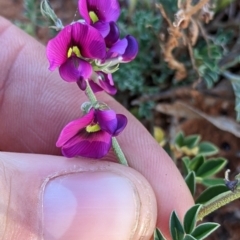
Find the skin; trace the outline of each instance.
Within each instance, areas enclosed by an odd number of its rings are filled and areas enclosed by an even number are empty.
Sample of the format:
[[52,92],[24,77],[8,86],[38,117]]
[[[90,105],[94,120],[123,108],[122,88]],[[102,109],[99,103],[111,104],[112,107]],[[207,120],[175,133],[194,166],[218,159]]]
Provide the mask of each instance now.
[[[116,159],[112,151],[103,159],[97,161],[81,158],[67,159],[61,156],[60,150],[54,146],[61,130],[68,122],[81,116],[80,109],[81,104],[87,100],[85,94],[78,89],[76,85],[64,82],[60,77],[57,70],[53,72],[48,71],[48,63],[45,53],[45,47],[0,16],[0,66],[1,70],[0,81],[0,150],[0,190],[4,193],[1,198],[0,209],[0,229],[1,239],[17,239],[21,240],[40,239],[68,239],[76,239],[85,239],[84,231],[89,228],[87,239],[100,239],[117,239],[150,239],[156,222],[158,226],[167,238],[170,239],[168,228],[169,217],[172,210],[176,210],[181,220],[185,213],[193,204],[193,200],[181,176],[173,162],[142,125],[125,109],[111,97],[104,93],[97,94],[98,99],[106,103],[118,113],[126,114],[129,122],[125,130],[117,137],[129,163],[130,168],[114,163]],[[126,204],[113,197],[117,192],[109,186],[104,199],[96,202],[98,209],[102,211],[103,216],[93,215],[94,219],[88,218],[89,214],[82,207],[74,212],[74,220],[66,227],[67,218],[55,215],[63,212],[66,217],[72,208],[62,204],[59,209],[54,210],[55,204],[59,199],[54,200],[53,194],[58,184],[65,184],[61,177],[67,175],[66,187],[72,191],[79,191],[77,181],[91,187],[97,185],[89,194],[93,194],[92,199],[101,199],[97,190],[108,185],[102,180],[110,178],[112,173],[118,187],[127,196],[125,200],[131,202],[132,196],[137,198],[125,209]],[[97,230],[92,230],[92,221],[101,217],[101,228]],[[87,194],[75,199],[81,206],[90,199]],[[54,226],[57,218],[64,228],[62,236],[54,236],[55,232],[59,233],[62,228]],[[78,211],[85,220],[80,226],[75,222],[79,220]],[[115,218],[122,224],[110,225]],[[107,209],[106,200],[110,200],[112,208]],[[116,217],[116,208],[122,213]],[[124,224],[127,216],[130,224]],[[132,220],[132,216],[137,216],[135,220]],[[98,176],[100,180],[95,182]]]

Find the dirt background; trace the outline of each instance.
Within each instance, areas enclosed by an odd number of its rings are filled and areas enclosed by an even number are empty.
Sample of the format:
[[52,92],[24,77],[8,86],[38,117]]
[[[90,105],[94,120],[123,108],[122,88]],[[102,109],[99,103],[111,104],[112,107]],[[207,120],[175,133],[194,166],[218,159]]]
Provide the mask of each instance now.
[[[209,120],[201,116],[202,113],[212,117],[226,117],[234,120],[236,116],[234,109],[235,99],[231,86],[228,81],[222,81],[217,87],[210,91],[200,92],[186,88],[178,89],[177,91],[169,93],[169,96],[165,96],[165,100],[170,98],[172,103],[165,107],[167,112],[171,110],[171,114],[166,115],[156,109],[155,116],[155,125],[162,126],[168,121],[174,121],[171,124],[174,134],[177,130],[182,129],[186,135],[193,134],[200,134],[203,140],[206,140],[211,142],[218,146],[220,150],[220,156],[227,158],[229,162],[226,168],[231,169],[233,176],[240,172],[240,139],[233,134],[222,130],[221,127],[217,127]],[[206,239],[213,240],[240,240],[240,203],[238,199],[237,201],[222,208],[209,216],[206,220],[220,223],[222,226],[213,234]],[[0,0],[0,14],[18,25],[19,22],[28,23],[28,21],[24,15],[24,10],[23,1],[19,0]],[[56,1],[52,0],[51,3],[56,12],[65,24],[72,21],[77,9],[77,0],[60,0]],[[47,27],[35,27],[34,30],[37,39],[44,44],[46,43],[51,33]],[[183,111],[190,107],[198,111],[197,114],[201,113],[200,116],[192,118],[190,112],[186,113],[187,117],[178,116],[179,106],[174,106],[179,102],[183,103],[184,107]],[[156,102],[161,103],[163,96],[156,97]]]

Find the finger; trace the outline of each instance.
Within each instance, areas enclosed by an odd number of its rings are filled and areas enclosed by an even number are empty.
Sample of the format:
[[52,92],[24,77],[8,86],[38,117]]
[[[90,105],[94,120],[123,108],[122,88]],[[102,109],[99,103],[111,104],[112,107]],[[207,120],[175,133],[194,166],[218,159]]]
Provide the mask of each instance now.
[[[47,70],[48,64],[45,55],[45,50],[43,46],[6,21],[1,19],[0,29],[4,29],[1,34],[0,43],[2,47],[0,54],[0,64],[3,68],[1,79],[3,87],[0,97],[2,97],[0,130],[0,135],[3,136],[0,140],[0,146],[6,151],[34,152],[38,153],[55,154],[59,153],[55,147],[55,144],[58,134],[66,123],[79,116],[79,107],[86,98],[74,85],[65,83],[60,78],[56,70],[53,74]],[[126,129],[118,138],[131,167],[143,174],[150,183],[154,190],[157,197],[158,209],[158,225],[165,234],[168,234],[168,220],[171,212],[174,208],[180,217],[183,217],[184,213],[193,203],[191,196],[180,174],[169,157],[160,147],[141,124],[121,106],[110,97],[104,94],[99,94],[99,100],[103,101],[119,113],[125,114],[129,121]],[[113,160],[112,155],[105,157],[108,160]]]
[[3,214],[0,215],[1,229],[1,239],[9,239],[28,240],[32,239],[63,240],[69,239],[74,240],[80,239],[85,240],[101,239],[108,240],[116,240],[131,239],[135,240],[142,239],[149,240],[152,234],[156,223],[156,200],[152,189],[145,179],[138,173],[132,169],[119,164],[100,161],[92,161],[81,159],[73,159],[70,161],[64,157],[56,156],[8,153],[0,153],[1,170],[0,175],[1,203],[0,207]]

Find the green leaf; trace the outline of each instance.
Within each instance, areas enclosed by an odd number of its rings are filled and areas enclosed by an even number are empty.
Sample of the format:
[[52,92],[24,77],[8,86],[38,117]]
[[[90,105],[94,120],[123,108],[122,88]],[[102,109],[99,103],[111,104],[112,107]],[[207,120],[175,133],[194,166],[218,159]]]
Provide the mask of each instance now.
[[200,240],[206,238],[208,236],[217,229],[220,225],[221,224],[215,223],[205,223],[201,224],[195,228],[191,235],[197,239]]
[[210,159],[203,163],[200,168],[196,171],[196,176],[199,177],[204,178],[212,176],[217,173],[221,170],[222,170],[225,165],[226,165],[227,161],[227,160],[223,158],[219,158],[217,159]]
[[185,179],[185,181],[192,195],[193,196],[194,196],[196,188],[196,183],[195,172],[191,171],[192,172],[189,172]]
[[201,142],[199,145],[199,150],[198,154],[200,154],[204,156],[210,156],[215,154],[218,153],[219,150],[218,149],[215,145],[209,142],[205,141],[206,142]]
[[183,146],[184,142],[184,136],[183,132],[179,132],[175,138],[175,144],[180,147]]
[[161,232],[157,227],[154,232],[154,240],[166,240],[162,233]]
[[173,211],[170,217],[170,232],[173,240],[183,240],[184,234],[184,230],[182,225],[175,211]]
[[206,70],[205,75],[206,77],[207,75],[212,79],[213,83],[215,80],[215,76],[212,71],[216,70],[217,67],[216,62],[212,61],[211,60],[210,58],[209,60],[205,61],[204,63],[205,67],[206,65],[208,69]]
[[[224,75],[226,77],[230,80],[234,91],[236,100],[235,101],[235,110],[237,113],[237,121],[240,121],[240,76],[226,71]],[[239,57],[239,61],[240,63],[240,59]]]
[[186,146],[191,149],[192,148],[196,146],[199,142],[201,139],[200,135],[189,135],[191,136],[187,136],[184,140],[184,146]]
[[187,234],[184,238],[183,240],[198,240],[192,236]]
[[209,201],[218,195],[223,193],[227,191],[229,191],[229,189],[224,185],[215,185],[217,186],[213,186],[208,188],[204,191],[202,193],[196,200],[195,202],[198,203],[203,204]]
[[198,154],[198,155],[191,160],[189,164],[189,169],[190,169],[196,172],[205,161],[205,157],[201,155]]
[[196,205],[195,205],[188,210],[184,217],[184,229],[187,234],[193,233],[192,232],[196,225],[196,222],[197,216],[200,210],[202,205],[198,204]]
[[201,182],[204,186],[208,187],[217,185],[224,184],[224,179],[220,178],[204,178],[204,180],[203,178]]
[[190,158],[185,156],[185,157],[182,158],[183,165],[183,169],[184,175],[186,175],[190,172],[189,168]]
[[211,89],[213,86],[214,85],[212,79],[209,75],[205,74],[204,77],[204,79],[206,83],[208,89]]
[[222,57],[222,53],[219,47],[215,45],[216,46],[212,46],[214,47],[212,48],[210,53],[211,57],[212,58],[217,59],[221,59]]

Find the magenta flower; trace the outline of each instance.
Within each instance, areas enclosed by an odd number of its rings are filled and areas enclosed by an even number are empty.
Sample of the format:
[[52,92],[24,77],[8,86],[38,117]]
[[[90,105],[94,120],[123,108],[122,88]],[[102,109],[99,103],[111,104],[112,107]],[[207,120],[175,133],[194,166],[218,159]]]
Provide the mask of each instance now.
[[126,63],[132,61],[136,56],[138,52],[138,44],[136,40],[133,36],[129,35],[127,36],[121,40],[117,41],[109,50],[107,54],[107,59],[112,58],[121,57],[120,62],[124,62]]
[[87,114],[80,118],[71,122],[65,126],[60,135],[56,144],[57,147],[61,147],[62,153],[64,156],[69,157],[79,156],[91,158],[95,158],[99,159],[106,155],[110,151],[113,136],[117,136],[125,127],[127,123],[127,119],[124,115],[120,114],[116,114],[113,110],[96,110],[92,108]]
[[61,76],[65,81],[70,82],[78,82],[79,85],[84,87],[85,85],[83,82],[91,76],[93,71],[91,64],[86,60],[97,59],[101,60],[105,58],[106,54],[106,46],[103,38],[99,32],[94,28],[84,23],[76,22],[63,28],[57,36],[48,42],[47,49],[47,57],[49,61],[50,65],[49,69],[53,70],[57,67],[59,67],[59,72]]
[[99,21],[104,22],[112,22],[110,21],[116,22],[120,14],[120,7],[118,1],[119,0],[79,0],[78,5],[80,14],[85,20],[88,24],[93,24]]
[[120,36],[120,32],[118,27],[116,23],[112,21],[108,23],[98,21],[94,24],[92,26],[98,30],[101,34],[105,40],[106,45],[108,48],[112,47],[112,45],[118,41]]
[[92,89],[95,93],[97,92],[104,91],[109,94],[111,95],[115,95],[117,91],[116,87],[114,86],[114,82],[112,76],[112,74],[108,74],[101,72],[96,72],[97,74],[97,79],[96,79],[93,81],[89,81],[90,85]]
[[115,22],[113,22],[113,21],[109,23],[109,31],[107,35],[105,36],[104,37],[106,45],[108,48],[112,47],[114,43],[115,43],[119,40],[120,34],[119,28],[118,27]]
[[79,0],[79,3],[78,3],[80,15],[84,18],[87,23],[90,24],[99,31],[104,38],[107,46],[109,48],[119,39],[120,33],[118,28],[115,22],[116,22],[120,14],[120,8],[119,4],[117,0]]

